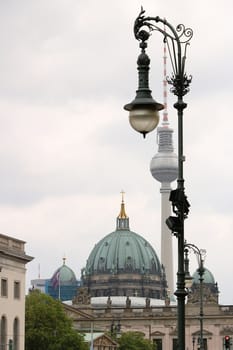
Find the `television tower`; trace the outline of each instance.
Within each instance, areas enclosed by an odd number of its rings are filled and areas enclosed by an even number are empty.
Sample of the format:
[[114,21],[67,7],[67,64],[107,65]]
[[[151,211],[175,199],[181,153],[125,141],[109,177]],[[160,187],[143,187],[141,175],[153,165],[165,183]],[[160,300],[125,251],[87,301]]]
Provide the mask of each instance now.
[[178,171],[178,160],[177,156],[174,152],[173,141],[172,137],[173,131],[169,126],[167,107],[167,97],[166,62],[167,58],[166,47],[166,43],[164,43],[164,54],[163,58],[164,62],[164,78],[163,82],[164,90],[164,108],[161,126],[157,128],[157,134],[158,152],[152,159],[150,165],[150,170],[152,175],[157,181],[161,182],[161,186],[160,190],[161,196],[161,264],[164,266],[169,290],[172,294],[174,290],[173,256],[172,241],[172,235],[165,222],[167,218],[171,215],[171,206],[169,201],[169,197],[171,189],[171,182],[177,179]]

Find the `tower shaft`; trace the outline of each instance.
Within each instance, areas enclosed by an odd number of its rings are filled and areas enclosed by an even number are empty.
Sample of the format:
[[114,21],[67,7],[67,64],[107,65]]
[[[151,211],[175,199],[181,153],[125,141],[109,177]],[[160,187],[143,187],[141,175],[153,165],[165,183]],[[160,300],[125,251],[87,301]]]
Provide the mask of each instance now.
[[174,289],[174,280],[173,261],[173,257],[172,238],[171,233],[166,224],[166,220],[171,214],[170,205],[168,205],[171,188],[170,183],[162,183],[160,191],[161,195],[161,262],[163,265],[165,269],[166,277],[168,285],[168,288],[172,293]]
[[157,181],[161,182],[161,187],[160,191],[161,195],[161,264],[164,265],[168,287],[172,293],[174,290],[173,255],[172,242],[172,235],[166,224],[166,220],[171,214],[171,208],[169,200],[169,197],[171,189],[171,182],[177,179],[178,169],[178,163],[177,156],[174,152],[173,141],[172,137],[173,131],[169,126],[167,107],[167,98],[166,61],[167,57],[166,52],[166,43],[164,43],[164,55],[163,59],[164,65],[164,78],[163,82],[164,90],[164,107],[163,117],[161,125],[157,130],[158,152],[151,160],[150,169],[152,175]]

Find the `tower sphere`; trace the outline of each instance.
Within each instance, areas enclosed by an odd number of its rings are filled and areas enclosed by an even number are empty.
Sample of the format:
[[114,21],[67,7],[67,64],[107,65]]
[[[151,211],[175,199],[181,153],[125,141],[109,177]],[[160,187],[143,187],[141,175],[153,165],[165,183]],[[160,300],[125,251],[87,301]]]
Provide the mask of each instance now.
[[177,179],[178,171],[178,160],[176,155],[173,150],[172,140],[172,136],[173,130],[167,127],[160,127],[158,131],[159,143],[159,148],[158,152],[152,159],[150,165],[150,170],[153,177],[158,181],[162,183],[170,183]]

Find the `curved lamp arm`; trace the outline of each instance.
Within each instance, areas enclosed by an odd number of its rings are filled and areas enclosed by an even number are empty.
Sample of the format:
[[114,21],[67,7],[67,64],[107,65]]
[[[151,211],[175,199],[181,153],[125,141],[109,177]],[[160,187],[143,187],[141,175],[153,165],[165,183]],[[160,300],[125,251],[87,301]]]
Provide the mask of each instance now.
[[[171,63],[173,72],[171,77],[167,79],[168,83],[172,85],[171,92],[180,97],[183,96],[189,92],[189,85],[191,82],[193,76],[187,76],[185,72],[185,66],[187,46],[189,45],[189,41],[193,38],[193,30],[190,28],[185,28],[184,24],[179,24],[176,29],[165,19],[160,18],[159,16],[153,17],[144,17],[145,10],[141,7],[141,11],[135,21],[134,26],[134,34],[136,39],[141,42],[140,47],[147,46],[146,42],[149,38],[152,31],[159,31],[164,37],[164,41],[167,45]],[[156,24],[160,22],[164,24],[164,29],[161,28]]]
[[199,270],[201,269],[203,271],[199,271],[203,273],[204,271],[204,267],[203,265],[206,257],[206,253],[207,253],[205,249],[199,249],[196,245],[189,243],[188,243],[185,241],[184,247],[193,251],[197,257],[198,262]]

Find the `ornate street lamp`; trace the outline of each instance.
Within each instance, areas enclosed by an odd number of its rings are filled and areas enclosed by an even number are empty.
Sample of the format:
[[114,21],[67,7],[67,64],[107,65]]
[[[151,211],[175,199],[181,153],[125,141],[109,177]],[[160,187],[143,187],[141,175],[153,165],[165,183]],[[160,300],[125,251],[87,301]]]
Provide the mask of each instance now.
[[206,250],[204,249],[199,249],[196,245],[189,243],[185,242],[185,253],[186,257],[185,260],[186,272],[189,271],[188,266],[187,268],[188,262],[188,250],[192,250],[195,254],[197,258],[198,264],[198,270],[200,285],[200,291],[199,289],[200,295],[200,315],[199,313],[200,319],[200,340],[199,344],[200,346],[199,350],[204,350],[203,331],[203,318],[204,314],[203,309],[203,282],[204,278],[203,277],[205,269],[204,268],[204,263],[206,255]]
[[116,325],[114,321],[112,321],[111,328],[111,336],[116,337],[114,338],[119,339],[121,335],[121,324],[119,319],[117,324]]
[[[177,288],[176,292],[178,307],[178,350],[185,350],[185,297],[187,294],[185,287],[184,258],[184,221],[189,211],[189,204],[185,195],[184,189],[183,166],[184,159],[183,150],[183,111],[188,105],[183,101],[183,97],[189,90],[189,86],[192,77],[188,77],[185,72],[185,66],[187,46],[193,35],[193,31],[189,28],[185,28],[181,23],[175,28],[166,20],[159,17],[148,17],[144,16],[145,11],[141,7],[141,11],[134,24],[134,33],[135,37],[140,43],[141,53],[138,58],[138,73],[139,81],[138,88],[135,99],[130,103],[125,105],[124,109],[129,111],[129,118],[131,126],[137,131],[145,135],[157,126],[159,119],[158,112],[163,109],[163,105],[155,101],[152,96],[149,87],[149,68],[150,60],[146,52],[147,42],[152,32],[156,31],[161,33],[167,46],[172,67],[172,74],[170,78],[167,78],[168,83],[171,84],[171,92],[178,97],[174,107],[177,111],[178,119],[178,168],[177,189],[171,192],[170,199],[175,216],[170,216],[166,221],[168,226],[178,239],[178,259]],[[162,23],[162,28],[158,25]]]

